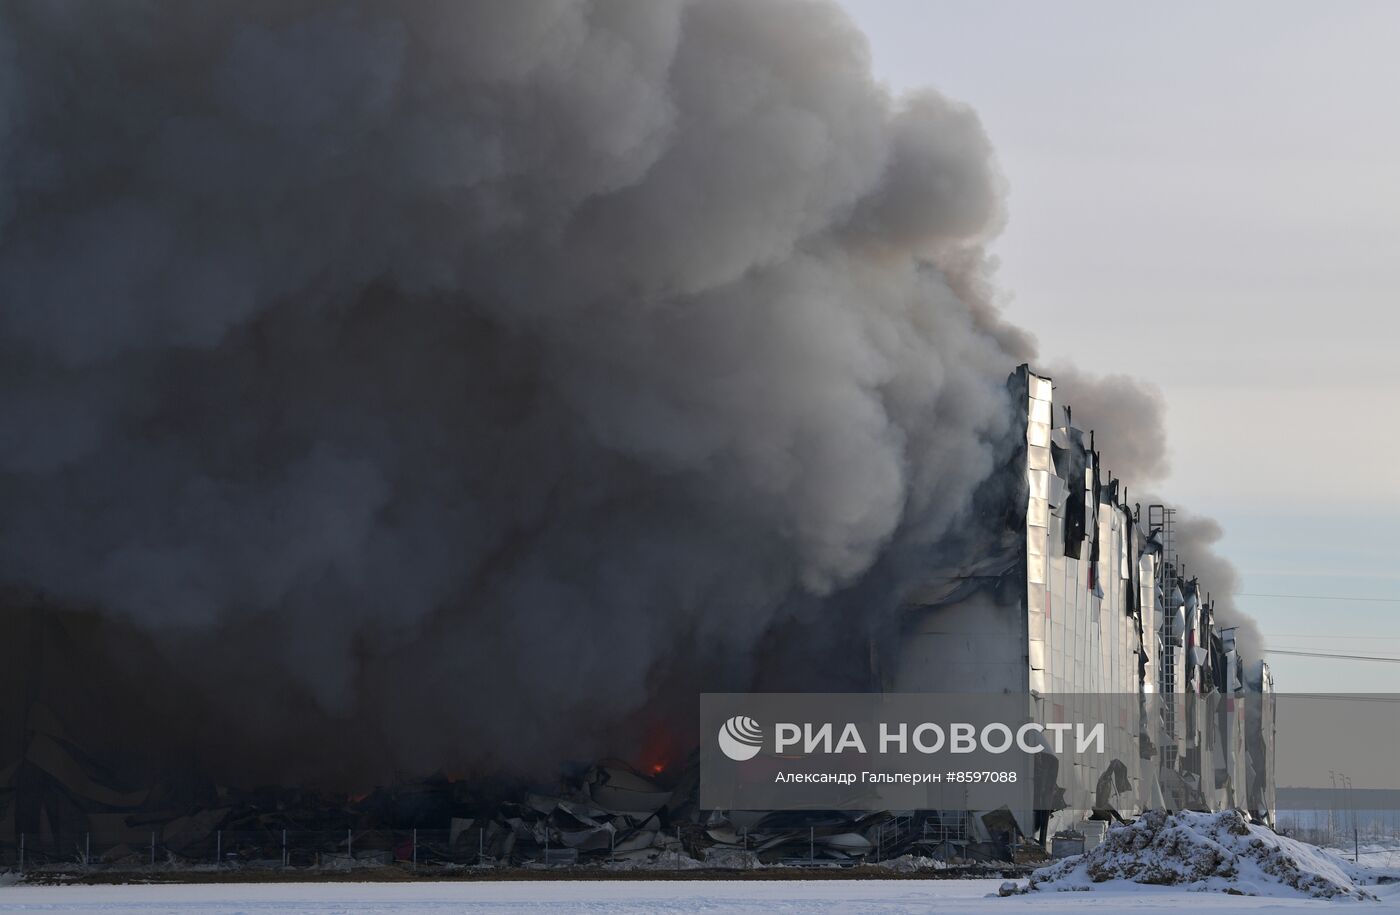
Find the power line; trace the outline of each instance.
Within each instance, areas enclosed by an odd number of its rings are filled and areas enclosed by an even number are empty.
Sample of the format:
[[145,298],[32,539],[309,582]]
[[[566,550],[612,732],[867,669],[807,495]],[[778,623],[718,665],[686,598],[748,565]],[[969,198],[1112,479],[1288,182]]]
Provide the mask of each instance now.
[[1273,638],[1297,638],[1342,640],[1389,641],[1400,640],[1400,635],[1389,636],[1385,635],[1344,635],[1313,633],[1287,633],[1269,632],[1268,637]]
[[1344,654],[1272,648],[1265,648],[1264,653],[1324,658],[1400,663],[1400,657],[1361,655]]
[[1265,653],[1327,658],[1380,661],[1400,663],[1400,657],[1392,656],[1360,655],[1302,650],[1296,649],[1264,648]]
[[[1277,653],[1302,652],[1309,654],[1314,653],[1315,647],[1278,644],[1270,643],[1270,647],[1265,650]],[[1340,656],[1353,649],[1349,646],[1323,646],[1322,654],[1327,657]],[[1369,655],[1373,657],[1383,657],[1379,655]],[[1390,646],[1381,646],[1385,648]]]
[[1400,598],[1364,597],[1341,596],[1335,595],[1307,595],[1285,594],[1273,594],[1242,592],[1233,592],[1231,596],[1242,597],[1286,599],[1324,600],[1333,600],[1359,602],[1369,602],[1400,603]]

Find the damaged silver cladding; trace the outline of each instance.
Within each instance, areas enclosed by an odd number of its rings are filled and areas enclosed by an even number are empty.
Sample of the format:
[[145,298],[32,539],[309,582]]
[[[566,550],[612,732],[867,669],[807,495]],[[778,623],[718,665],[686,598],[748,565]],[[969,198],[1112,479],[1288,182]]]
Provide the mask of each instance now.
[[[1246,661],[1228,631],[1219,631],[1205,583],[1187,576],[1174,548],[1174,513],[1168,506],[1131,504],[1126,485],[1103,466],[1092,435],[1072,425],[1070,407],[1055,403],[1053,382],[1022,365],[1008,383],[1024,412],[1024,509],[1017,546],[984,554],[981,569],[930,570],[931,583],[910,600],[898,656],[883,688],[896,692],[1014,692],[1042,698],[1054,694],[1136,694],[1142,698],[1139,714],[1110,736],[1137,795],[1172,809],[1241,807],[1261,821],[1272,822],[1274,729],[1270,713],[1245,718],[1244,703],[1199,703],[1191,697],[1273,694],[1273,680],[1264,661]],[[1092,792],[1104,773],[1077,764],[1057,774],[1063,789]],[[1033,810],[1015,811],[1024,833],[1030,835]],[[1069,813],[1057,815],[1057,825],[1069,825]],[[1038,720],[1049,720],[1053,710],[1041,708]],[[1206,724],[1203,715],[1232,716]]]

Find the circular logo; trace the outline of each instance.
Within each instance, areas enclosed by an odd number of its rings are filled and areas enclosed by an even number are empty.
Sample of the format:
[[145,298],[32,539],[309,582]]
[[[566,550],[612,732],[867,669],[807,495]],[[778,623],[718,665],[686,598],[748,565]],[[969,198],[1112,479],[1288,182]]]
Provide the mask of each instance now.
[[718,742],[721,749],[726,756],[735,761],[746,761],[756,756],[762,747],[763,733],[761,726],[753,719],[745,716],[736,716],[727,720],[719,731]]

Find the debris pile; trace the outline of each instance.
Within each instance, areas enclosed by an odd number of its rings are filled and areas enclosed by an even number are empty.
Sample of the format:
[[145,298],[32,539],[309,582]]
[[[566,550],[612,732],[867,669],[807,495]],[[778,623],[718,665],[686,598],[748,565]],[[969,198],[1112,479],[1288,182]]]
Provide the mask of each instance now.
[[613,759],[567,765],[554,783],[536,784],[495,774],[437,774],[351,794],[302,787],[270,786],[247,788],[219,784],[195,768],[169,767],[154,778],[135,778],[101,765],[96,756],[81,749],[59,720],[36,702],[26,716],[27,730],[18,760],[0,767],[0,866],[118,868],[173,867],[352,867],[402,863],[462,866],[586,865],[619,868],[679,868],[738,869],[790,865],[876,865],[894,871],[923,871],[955,865],[1010,865],[1019,831],[1009,810],[992,811],[975,818],[962,812],[906,811],[701,811],[699,804],[699,753],[642,771]]
[[1270,829],[1249,823],[1239,811],[1228,810],[1217,813],[1180,812],[1173,814],[1153,809],[1131,824],[1110,829],[1103,842],[1091,851],[1037,870],[1029,880],[1029,890],[1084,890],[1115,882],[1186,887],[1195,890],[1259,896],[1281,896],[1373,898],[1358,883],[1344,861],[1328,851],[1275,834]]
[[17,805],[14,791],[0,796],[0,860],[17,859],[22,833],[29,866],[176,867],[358,867],[406,862],[458,866],[600,866],[616,869],[743,869],[789,865],[873,865],[899,872],[942,869],[955,865],[1004,865],[1012,860],[1005,842],[988,840],[989,821],[978,831],[966,814],[901,811],[701,811],[698,802],[698,756],[648,775],[617,759],[573,766],[549,786],[493,778],[438,775],[354,795],[272,786],[247,790],[214,784],[190,774],[170,778],[139,794],[120,794],[83,757],[55,754],[23,764],[26,805]]
[[596,763],[579,779],[563,779],[556,794],[528,793],[523,803],[503,802],[494,816],[453,819],[453,833],[479,837],[487,859],[517,863],[573,864],[594,861],[621,868],[713,868],[734,869],[791,864],[828,864],[879,863],[908,870],[946,866],[944,860],[975,861],[995,859],[996,851],[935,829],[936,814],[923,817],[888,812],[820,811],[700,811],[697,800],[697,759],[692,758],[669,788],[614,759]]

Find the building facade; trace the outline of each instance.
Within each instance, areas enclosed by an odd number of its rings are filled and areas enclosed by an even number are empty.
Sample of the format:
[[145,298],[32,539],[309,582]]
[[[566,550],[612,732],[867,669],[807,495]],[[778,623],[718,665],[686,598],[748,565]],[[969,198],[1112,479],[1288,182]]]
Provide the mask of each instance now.
[[[1231,631],[1218,628],[1205,583],[1188,577],[1174,546],[1174,512],[1166,506],[1130,504],[1125,484],[1103,467],[1093,437],[1072,425],[1070,407],[1056,403],[1053,381],[1022,366],[1008,380],[1013,395],[1024,407],[1025,441],[1004,481],[1018,508],[981,554],[956,570],[943,570],[909,600],[896,657],[881,685],[890,691],[950,693],[985,692],[1027,694],[1029,718],[1042,722],[1061,719],[1065,702],[1100,711],[1110,723],[1106,758],[1123,765],[1108,783],[1110,804],[1128,817],[1146,807],[1207,810],[1236,807],[1267,823],[1273,818],[1273,756],[1272,677],[1263,661],[1245,661]],[[1068,798],[1104,798],[1106,773],[1101,766],[1075,760],[1058,771],[1058,783]],[[1089,811],[1067,807],[1054,815],[1055,828],[1072,826]],[[1024,833],[1031,834],[1033,811],[1015,811]]]

